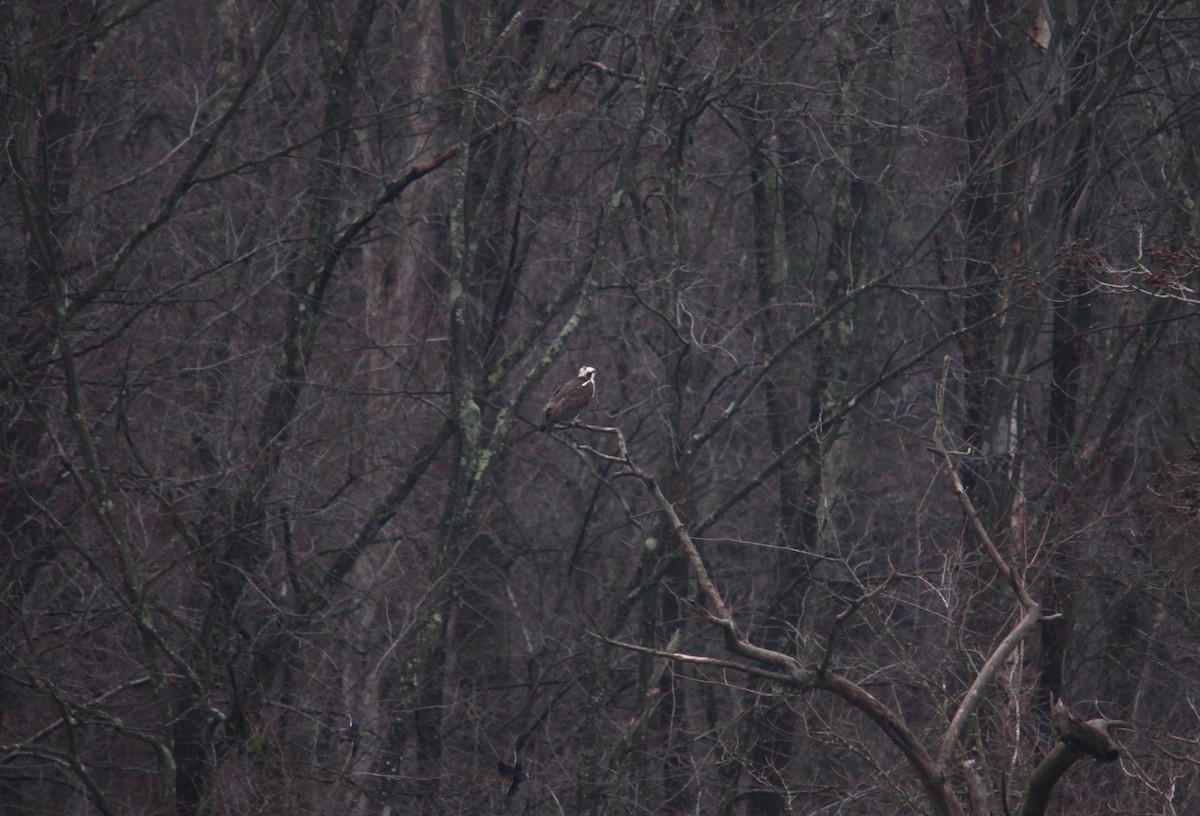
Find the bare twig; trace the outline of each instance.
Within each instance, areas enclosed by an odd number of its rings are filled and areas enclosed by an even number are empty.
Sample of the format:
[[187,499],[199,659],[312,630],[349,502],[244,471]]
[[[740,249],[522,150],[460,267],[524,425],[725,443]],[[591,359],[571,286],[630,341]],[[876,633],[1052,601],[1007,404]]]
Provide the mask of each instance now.
[[880,585],[870,590],[851,602],[845,609],[836,616],[830,628],[830,632],[823,658],[817,670],[817,674],[823,674],[827,671],[832,658],[836,638],[846,620],[852,615],[867,601],[884,589],[891,581],[895,574],[892,570]]
[[708,656],[691,654],[674,650],[661,650],[611,638],[600,634],[596,634],[604,643],[621,649],[666,659],[677,662],[686,663],[712,668],[733,670],[745,674],[774,682],[787,684],[793,681],[788,675],[763,669],[757,666]]

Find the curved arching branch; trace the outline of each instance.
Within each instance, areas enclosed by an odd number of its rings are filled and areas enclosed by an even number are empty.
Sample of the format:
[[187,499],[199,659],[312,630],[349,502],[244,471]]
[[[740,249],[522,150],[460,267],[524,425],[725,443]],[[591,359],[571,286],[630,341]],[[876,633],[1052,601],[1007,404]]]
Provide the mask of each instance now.
[[[813,688],[828,691],[859,710],[876,723],[904,755],[916,773],[935,813],[945,816],[960,816],[964,812],[945,775],[899,714],[853,681],[829,670],[827,659],[816,671],[806,669],[798,659],[782,652],[754,644],[741,634],[731,610],[712,578],[696,545],[683,521],[653,475],[632,460],[623,434],[619,428],[578,424],[583,430],[611,435],[617,443],[618,454],[606,453],[582,444],[580,449],[603,460],[621,464],[625,469],[617,475],[630,476],[643,484],[669,523],[679,545],[689,562],[706,601],[714,611],[700,610],[702,615],[721,632],[726,650],[758,666],[751,669],[736,665],[732,666],[755,676],[766,676],[794,690]],[[697,656],[663,650],[655,655],[680,662],[697,662]],[[614,643],[623,648],[629,644]]]
[[1039,605],[1034,601],[1021,578],[1002,555],[981,519],[960,478],[951,456],[943,441],[944,432],[943,413],[945,387],[948,374],[949,357],[945,357],[938,388],[935,419],[934,450],[941,459],[955,495],[976,536],[996,568],[1009,584],[1022,609],[1022,616],[991,653],[963,696],[940,743],[938,754],[938,766],[945,769],[970,717],[976,710],[985,689],[995,677],[1006,660],[1042,618]]

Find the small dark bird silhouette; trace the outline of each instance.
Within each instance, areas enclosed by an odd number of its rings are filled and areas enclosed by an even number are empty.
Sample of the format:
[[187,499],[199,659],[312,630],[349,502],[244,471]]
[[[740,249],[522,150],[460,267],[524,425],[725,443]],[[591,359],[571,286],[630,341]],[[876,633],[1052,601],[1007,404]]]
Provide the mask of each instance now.
[[522,762],[516,751],[514,751],[514,760],[512,766],[502,761],[498,761],[497,766],[498,772],[503,776],[511,780],[505,794],[505,799],[509,799],[514,796],[522,782],[530,777],[522,768]]

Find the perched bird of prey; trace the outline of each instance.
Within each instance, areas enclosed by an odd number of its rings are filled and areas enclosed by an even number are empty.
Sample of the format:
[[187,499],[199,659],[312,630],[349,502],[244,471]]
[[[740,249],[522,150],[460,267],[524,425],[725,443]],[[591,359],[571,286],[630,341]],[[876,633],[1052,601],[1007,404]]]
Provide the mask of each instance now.
[[576,376],[556,389],[543,410],[543,422],[537,427],[518,437],[518,441],[535,432],[548,430],[557,424],[572,421],[589,404],[595,393],[595,377],[596,369],[590,366],[582,366]]
[[544,420],[538,431],[546,431],[557,423],[573,420],[589,404],[595,393],[595,368],[588,366],[582,366],[576,377],[561,385],[553,394],[543,410]]

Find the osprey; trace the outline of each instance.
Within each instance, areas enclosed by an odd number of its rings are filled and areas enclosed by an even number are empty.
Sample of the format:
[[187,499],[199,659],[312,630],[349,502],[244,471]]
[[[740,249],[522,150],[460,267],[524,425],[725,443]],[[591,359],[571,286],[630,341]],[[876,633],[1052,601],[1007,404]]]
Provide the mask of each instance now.
[[562,385],[554,392],[543,411],[544,421],[536,430],[546,431],[558,423],[573,420],[591,400],[595,393],[595,367],[584,366],[579,369],[578,375]]

